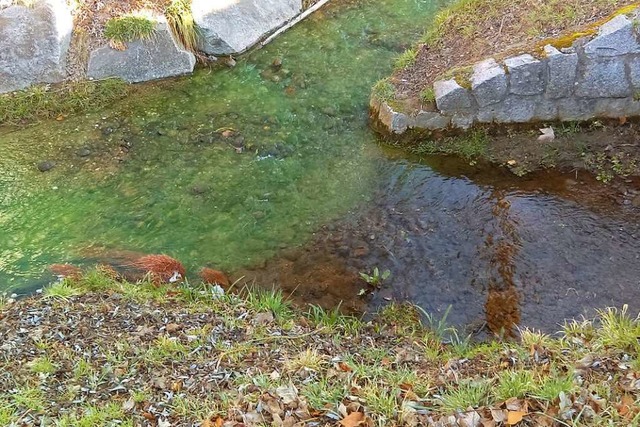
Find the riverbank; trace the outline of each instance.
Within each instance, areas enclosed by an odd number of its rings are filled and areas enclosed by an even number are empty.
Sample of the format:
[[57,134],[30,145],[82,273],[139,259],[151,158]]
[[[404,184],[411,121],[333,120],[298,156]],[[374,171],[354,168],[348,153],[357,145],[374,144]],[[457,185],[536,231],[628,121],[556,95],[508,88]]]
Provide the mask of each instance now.
[[595,321],[570,321],[554,337],[523,329],[518,341],[473,342],[446,326],[446,320],[426,317],[412,305],[389,305],[368,322],[311,306],[307,308],[293,307],[279,291],[254,290],[222,295],[203,285],[156,287],[149,283],[121,283],[98,271],[90,271],[79,279],[52,284],[35,296],[15,301],[3,297],[0,306],[1,367],[3,379],[0,388],[0,424],[77,426],[100,425],[216,426],[259,425],[414,425],[537,425],[633,425],[639,421],[640,378],[639,344],[640,322],[624,311],[604,310]]
[[[598,99],[599,94],[587,93],[579,86],[603,88],[602,84],[587,81],[603,71],[611,81],[613,74],[603,68],[612,59],[615,43],[608,47],[606,61],[602,40],[620,29],[614,25],[627,21],[626,14],[632,15],[638,4],[631,2],[607,2],[596,0],[579,4],[572,2],[492,2],[474,0],[456,2],[438,14],[429,30],[418,44],[397,58],[394,73],[374,85],[371,102],[373,119],[383,132],[398,134],[406,132],[412,135],[393,138],[394,143],[408,146],[413,152],[455,154],[472,159],[482,159],[504,165],[518,175],[554,166],[562,170],[587,170],[604,182],[639,174],[640,152],[631,148],[638,135],[633,111],[620,106],[626,102],[635,105],[633,92],[615,95],[614,99]],[[457,100],[443,88],[448,85],[460,88]],[[565,67],[560,74],[555,67],[560,63]],[[627,81],[626,73],[620,80]]]

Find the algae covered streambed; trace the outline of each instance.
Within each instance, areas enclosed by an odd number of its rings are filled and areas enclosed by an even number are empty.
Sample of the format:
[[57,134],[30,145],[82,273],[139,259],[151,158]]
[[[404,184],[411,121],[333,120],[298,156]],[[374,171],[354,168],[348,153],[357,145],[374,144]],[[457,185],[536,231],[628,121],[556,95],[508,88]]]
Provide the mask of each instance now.
[[[0,129],[0,289],[30,290],[50,280],[46,267],[53,263],[95,264],[129,253],[166,253],[183,261],[194,278],[200,266],[212,266],[266,285],[277,283],[306,302],[334,305],[345,299],[345,305],[358,309],[392,299],[407,299],[437,313],[452,307],[450,319],[458,324],[486,320],[494,330],[510,320],[549,329],[562,318],[590,312],[593,308],[630,303],[635,310],[640,300],[640,272],[637,216],[583,190],[598,185],[585,177],[572,183],[557,174],[518,180],[495,168],[470,167],[450,159],[416,159],[382,148],[368,125],[368,98],[372,84],[391,70],[392,58],[418,39],[439,5],[429,0],[343,2],[328,6],[262,50],[246,55],[231,69],[202,70],[192,77],[148,85],[136,95],[103,111],[40,124],[23,129]],[[375,268],[389,269],[392,275],[373,296],[357,296],[364,285],[357,273]],[[55,168],[42,174],[35,165],[43,161],[55,162]]]

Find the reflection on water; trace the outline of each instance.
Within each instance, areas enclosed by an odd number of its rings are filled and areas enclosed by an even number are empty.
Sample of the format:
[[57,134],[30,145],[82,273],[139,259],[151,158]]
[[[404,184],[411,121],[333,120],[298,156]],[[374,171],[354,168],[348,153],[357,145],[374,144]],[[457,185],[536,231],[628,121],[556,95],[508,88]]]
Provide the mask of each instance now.
[[[428,164],[404,160],[381,161],[378,168],[383,180],[371,204],[320,229],[312,243],[294,253],[290,251],[247,277],[285,278],[285,289],[304,302],[318,301],[313,292],[320,288],[324,302],[335,305],[350,292],[352,308],[368,304],[372,307],[394,300],[415,302],[431,313],[443,313],[452,306],[448,319],[455,324],[472,324],[476,329],[485,325],[491,333],[513,334],[515,323],[555,332],[564,318],[594,315],[594,308],[629,304],[632,310],[640,310],[640,263],[640,244],[635,237],[639,233],[638,212],[611,205],[607,189],[585,176],[582,183],[555,173],[543,173],[523,181],[503,174],[499,169],[469,168],[459,162],[436,159]],[[300,280],[288,274],[311,260],[324,257],[334,259],[333,270],[352,280],[346,289],[331,291],[332,277],[317,275]],[[354,297],[365,284],[357,279],[358,272],[375,268],[392,270],[393,275],[370,300]],[[289,261],[286,269],[279,262],[285,257]],[[456,171],[452,176],[446,170]]]

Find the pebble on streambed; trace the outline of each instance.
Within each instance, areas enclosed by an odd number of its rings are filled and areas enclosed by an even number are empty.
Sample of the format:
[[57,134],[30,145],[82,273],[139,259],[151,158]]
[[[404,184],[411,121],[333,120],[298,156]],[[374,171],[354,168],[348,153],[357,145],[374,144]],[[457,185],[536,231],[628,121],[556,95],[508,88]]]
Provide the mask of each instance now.
[[45,172],[49,171],[55,167],[56,166],[56,162],[49,160],[45,160],[47,161],[42,161],[37,164],[37,167],[40,172]]

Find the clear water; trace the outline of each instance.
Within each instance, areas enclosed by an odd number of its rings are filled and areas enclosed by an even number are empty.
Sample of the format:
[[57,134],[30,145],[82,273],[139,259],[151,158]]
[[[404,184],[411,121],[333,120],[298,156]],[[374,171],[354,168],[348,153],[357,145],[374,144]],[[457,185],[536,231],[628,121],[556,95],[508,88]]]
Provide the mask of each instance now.
[[[192,268],[207,264],[226,270],[252,265],[274,256],[281,248],[303,243],[321,225],[369,199],[377,179],[376,160],[382,156],[367,125],[367,105],[371,84],[389,72],[393,57],[419,37],[436,8],[431,0],[345,2],[327,7],[271,44],[241,59],[235,69],[203,70],[190,78],[150,86],[140,95],[99,113],[39,124],[20,131],[0,130],[0,288],[35,286],[50,263],[89,261],[111,251],[164,252],[183,260]],[[55,160],[57,167],[41,174],[35,165],[42,160]],[[231,138],[222,138],[221,128],[232,128],[238,132]],[[271,66],[276,57],[283,61],[280,71]],[[86,147],[91,153],[87,158],[77,155]],[[234,144],[246,146],[242,154],[237,153]]]

